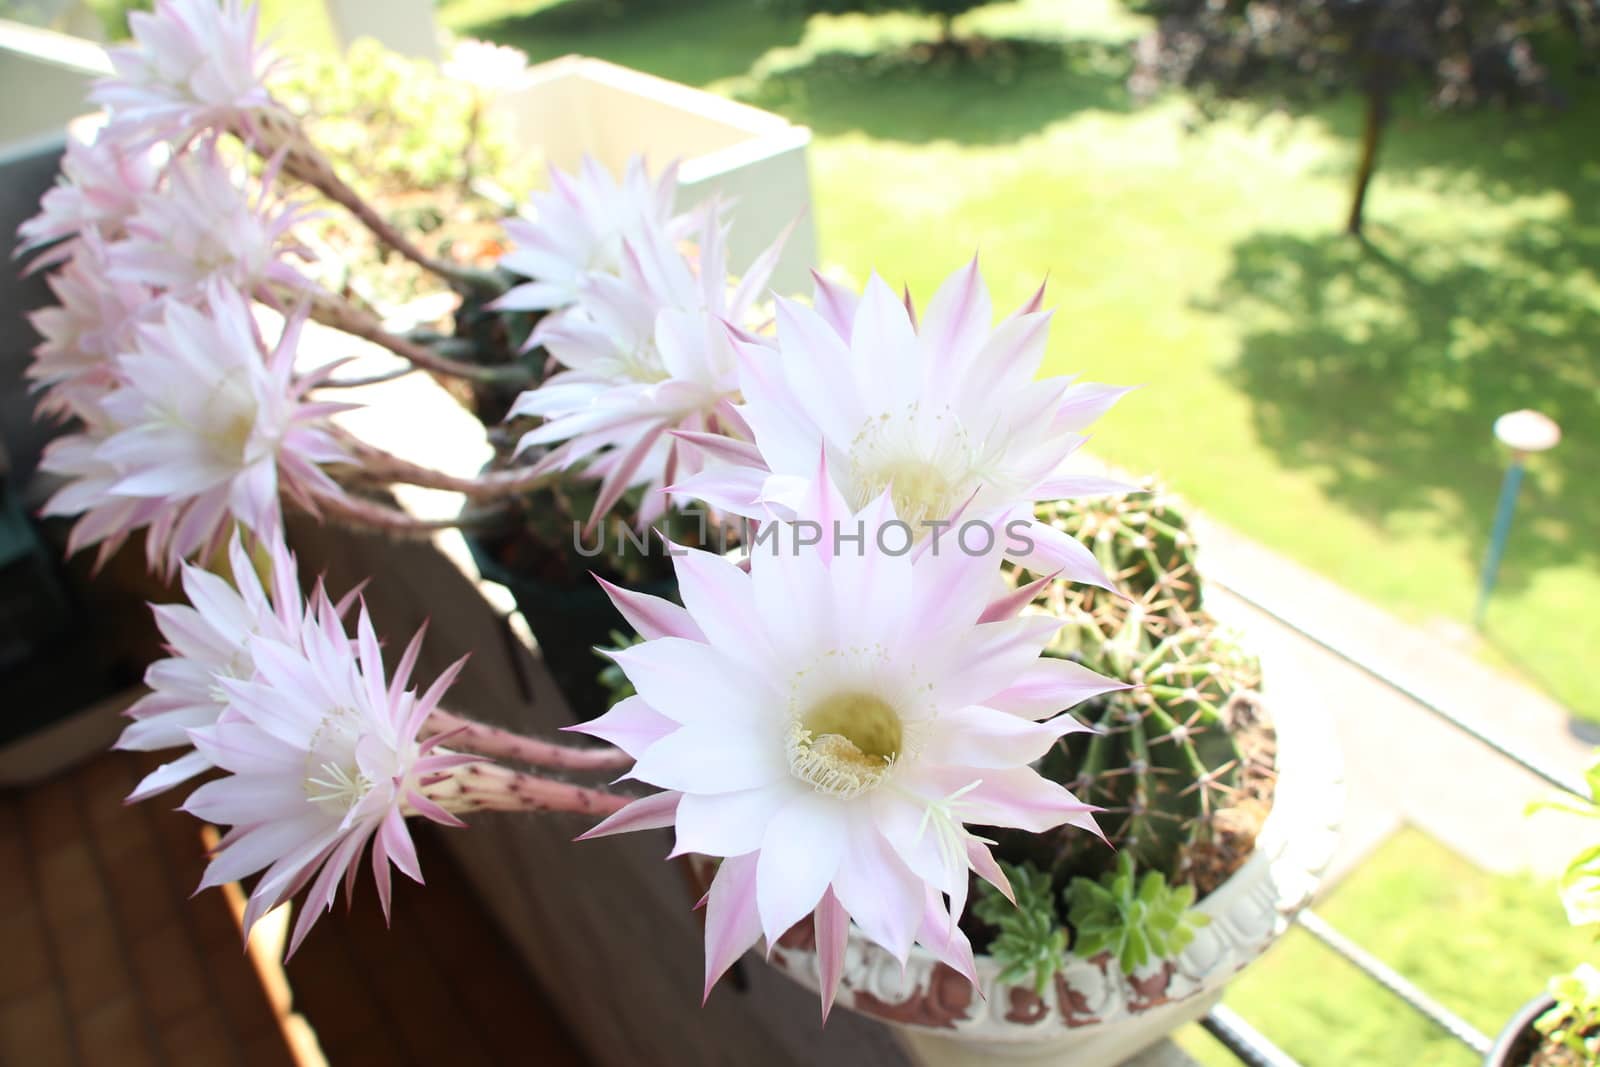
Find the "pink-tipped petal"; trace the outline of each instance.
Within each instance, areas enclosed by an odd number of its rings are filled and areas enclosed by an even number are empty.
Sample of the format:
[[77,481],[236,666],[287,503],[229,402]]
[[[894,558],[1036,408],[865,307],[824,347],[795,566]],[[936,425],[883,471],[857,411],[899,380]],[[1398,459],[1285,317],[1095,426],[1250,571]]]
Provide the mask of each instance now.
[[762,467],[714,467],[679,479],[666,487],[666,491],[675,495],[695,498],[720,511],[749,518],[764,517],[758,505],[768,475]]
[[846,287],[828,279],[816,271],[811,273],[815,283],[814,308],[823,319],[843,340],[849,338],[857,304],[856,294]]
[[564,727],[563,731],[580,733],[608,742],[636,759],[652,745],[679,728],[679,724],[655,711],[641,698],[635,694],[620,701],[604,714],[596,719]]
[[602,578],[595,576],[613,604],[628,623],[642,637],[648,640],[664,637],[676,637],[703,642],[706,637],[686,610],[678,605],[658,597],[622,588]]
[[1015,617],[1026,607],[1053,581],[1058,577],[1058,573],[1052,573],[1024,584],[991,602],[979,617],[979,622],[989,622],[1000,621]]
[[831,889],[825,891],[815,914],[815,935],[818,959],[822,1021],[826,1022],[836,998],[839,985],[843,975],[843,967],[848,940],[850,921],[848,914]]
[[964,363],[978,351],[991,324],[992,306],[978,267],[976,254],[968,264],[945,281],[929,303],[918,334],[926,349],[934,354],[933,375],[958,374]]
[[999,891],[1011,903],[1015,904],[1014,892],[1006,875],[988,846],[974,838],[967,838],[966,847],[969,865],[974,872]]
[[581,841],[622,833],[671,826],[674,821],[681,794],[669,791],[655,794],[635,801],[616,812],[576,838]]
[[1044,756],[1062,736],[1089,729],[1069,715],[1060,715],[1046,722],[1034,722],[1021,716],[979,705],[943,711],[937,729],[925,742],[920,758],[932,763],[975,768],[1005,768],[1028,764]]
[[1105,589],[1118,595],[1122,595],[1090,550],[1064,532],[1046,523],[1034,520],[1027,525],[1026,536],[1031,545],[1019,545],[1017,551],[1007,553],[1019,565],[1037,574],[1058,574],[1064,579]]
[[953,917],[946,909],[940,895],[930,888],[927,892],[924,914],[916,939],[941,962],[967,979],[981,994],[974,956],[970,942]]
[[684,430],[673,430],[670,435],[693,448],[708,458],[740,466],[764,469],[765,465],[760,452],[753,444],[720,434],[716,434]]
[[1128,684],[1101,675],[1082,665],[1066,659],[1043,657],[1028,665],[1008,687],[985,699],[988,705],[1028,719],[1042,719],[1106,692],[1129,688]]
[[759,940],[762,930],[757,903],[757,853],[725,859],[718,870],[708,895],[705,916],[705,975],[703,1002],[717,981],[739,957]]
[[1035,489],[1040,500],[1077,499],[1106,496],[1118,496],[1149,491],[1143,487],[1114,479],[1091,475],[1075,474],[1065,474],[1048,479]]
[[1101,383],[1086,382],[1072,386],[1065,395],[1052,423],[1052,429],[1057,432],[1080,432],[1086,429],[1108,411],[1124,396],[1136,388],[1105,385]]

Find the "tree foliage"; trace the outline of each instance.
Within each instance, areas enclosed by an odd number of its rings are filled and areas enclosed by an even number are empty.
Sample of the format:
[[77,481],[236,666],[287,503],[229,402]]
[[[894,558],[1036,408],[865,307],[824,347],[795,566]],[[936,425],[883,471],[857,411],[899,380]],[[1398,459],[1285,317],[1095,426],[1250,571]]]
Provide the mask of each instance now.
[[1587,69],[1600,49],[1600,0],[1128,0],[1130,7],[1156,18],[1156,27],[1137,43],[1132,89],[1145,96],[1165,84],[1178,85],[1218,99],[1265,92],[1293,100],[1345,91],[1357,91],[1367,99],[1366,129],[1349,228],[1359,232],[1363,198],[1395,93],[1418,86],[1435,106],[1450,108],[1487,104],[1561,106],[1565,101],[1551,72],[1550,44],[1564,38],[1576,44],[1572,51]]
[[941,35],[947,42],[952,36],[952,20],[957,16],[988,3],[993,0],[768,0],[782,9],[809,14],[824,14],[910,12],[939,16],[941,22]]
[[787,6],[811,13],[839,14],[844,13],[878,13],[890,11],[908,11],[953,17],[993,1],[989,0],[787,0]]

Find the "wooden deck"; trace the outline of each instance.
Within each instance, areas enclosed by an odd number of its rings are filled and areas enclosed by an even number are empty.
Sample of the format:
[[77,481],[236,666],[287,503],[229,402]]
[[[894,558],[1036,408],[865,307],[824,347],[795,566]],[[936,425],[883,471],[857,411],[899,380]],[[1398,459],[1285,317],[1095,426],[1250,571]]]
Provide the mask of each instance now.
[[241,894],[211,891],[190,899],[206,860],[201,824],[160,800],[129,808],[121,803],[150,759],[108,752],[36,786],[0,792],[0,1065],[7,1067],[190,1065],[197,1067],[293,1067],[297,1065],[538,1063],[558,1067],[588,1063],[517,956],[507,947],[444,849],[427,832],[418,835],[426,889],[396,878],[393,929],[387,932],[369,884],[348,914],[341,906],[322,920],[285,971],[261,937],[248,955],[241,948],[238,924]]

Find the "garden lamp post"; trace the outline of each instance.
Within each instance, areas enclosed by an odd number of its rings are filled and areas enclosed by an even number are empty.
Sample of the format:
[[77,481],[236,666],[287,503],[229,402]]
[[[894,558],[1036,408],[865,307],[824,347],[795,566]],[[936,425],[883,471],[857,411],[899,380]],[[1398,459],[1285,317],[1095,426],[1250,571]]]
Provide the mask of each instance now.
[[1529,455],[1549,450],[1559,443],[1561,432],[1554,420],[1536,410],[1524,409],[1502,415],[1494,423],[1494,436],[1511,450],[1511,459],[1503,480],[1490,540],[1482,571],[1474,619],[1475,626],[1481,629],[1488,601],[1495,584],[1509,534],[1524,473],[1524,462]]

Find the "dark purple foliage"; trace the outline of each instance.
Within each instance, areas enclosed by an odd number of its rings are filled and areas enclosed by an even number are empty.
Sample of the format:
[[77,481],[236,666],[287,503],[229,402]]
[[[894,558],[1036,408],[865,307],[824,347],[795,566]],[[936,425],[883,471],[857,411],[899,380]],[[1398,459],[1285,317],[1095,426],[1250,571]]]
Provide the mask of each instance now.
[[1600,0],[1127,0],[1131,8],[1156,18],[1156,27],[1138,42],[1130,88],[1139,96],[1150,96],[1167,84],[1194,91],[1202,103],[1251,95],[1295,101],[1352,90],[1366,97],[1366,124],[1348,228],[1359,233],[1364,199],[1394,95],[1405,87],[1418,87],[1435,106],[1446,108],[1482,105],[1555,107],[1565,102],[1551,75],[1552,62],[1540,51],[1561,52],[1587,73],[1600,49]]

